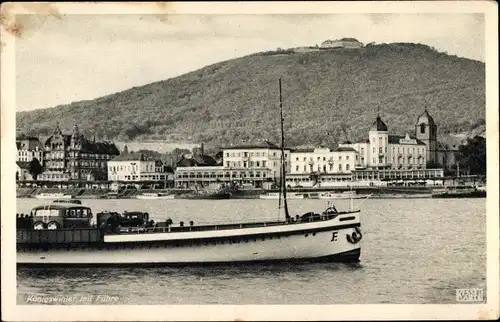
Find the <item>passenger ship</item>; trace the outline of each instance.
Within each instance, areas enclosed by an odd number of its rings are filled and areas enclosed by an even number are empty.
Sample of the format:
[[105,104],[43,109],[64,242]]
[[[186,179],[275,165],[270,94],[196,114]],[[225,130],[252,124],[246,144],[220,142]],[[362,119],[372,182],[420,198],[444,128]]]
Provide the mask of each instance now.
[[106,265],[199,265],[274,262],[279,263],[301,261],[311,262],[324,261],[359,261],[362,235],[360,228],[360,210],[339,211],[333,206],[329,206],[321,213],[308,212],[294,217],[289,214],[285,181],[283,118],[280,78],[279,82],[281,125],[282,140],[281,145],[281,197],[279,201],[280,209],[284,209],[285,216],[284,220],[204,225],[196,225],[192,222],[185,226],[183,222],[174,225],[170,219],[162,223],[152,224],[147,213],[134,212],[118,213],[98,213],[94,227],[92,220],[94,216],[90,208],[77,203],[53,203],[48,206],[35,207],[28,218],[18,218],[17,241],[17,265],[39,266],[50,265],[56,266],[73,265],[79,266]]
[[41,193],[36,195],[35,194],[35,198],[40,199],[72,199],[73,197],[73,196],[69,194],[59,193]]
[[337,199],[350,199],[358,197],[356,191],[346,191],[341,193],[332,192],[328,192],[320,193],[319,195],[319,199],[330,199],[328,200]]
[[[274,192],[270,192],[266,194],[262,194],[258,197],[261,199],[265,199],[278,200],[283,197],[281,197],[281,193]],[[287,195],[287,199],[304,199],[304,194],[298,193],[288,193]]]
[[174,199],[175,196],[173,194],[155,193],[142,193],[144,194],[136,195],[136,199],[152,200],[157,199]]

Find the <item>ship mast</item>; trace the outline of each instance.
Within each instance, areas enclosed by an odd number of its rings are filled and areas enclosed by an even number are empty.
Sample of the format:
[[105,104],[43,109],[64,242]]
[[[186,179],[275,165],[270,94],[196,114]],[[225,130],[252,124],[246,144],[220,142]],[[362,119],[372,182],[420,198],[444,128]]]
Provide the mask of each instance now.
[[[289,217],[286,194],[286,169],[285,165],[284,146],[285,141],[284,140],[284,129],[283,108],[282,95],[281,82],[281,78],[279,78],[279,99],[280,113],[281,135],[281,168],[280,189],[280,193],[282,190],[283,196],[283,200],[286,220],[288,221]],[[281,197],[280,200],[281,202]]]

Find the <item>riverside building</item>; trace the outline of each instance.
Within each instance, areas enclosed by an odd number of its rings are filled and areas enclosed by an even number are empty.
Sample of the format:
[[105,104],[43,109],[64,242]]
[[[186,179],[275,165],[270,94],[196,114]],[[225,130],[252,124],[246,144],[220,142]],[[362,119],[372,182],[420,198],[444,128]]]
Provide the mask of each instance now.
[[153,183],[155,182],[167,184],[173,182],[173,174],[167,171],[160,160],[155,160],[148,158],[142,153],[126,153],[118,156],[109,161],[107,165],[108,173],[108,181],[127,184],[128,183]]
[[320,148],[291,149],[290,162],[291,168],[287,178],[286,184],[290,187],[316,187],[339,186],[344,185],[351,180],[351,173],[358,164],[357,152],[353,148],[347,147],[339,147],[336,149],[332,149],[325,147],[318,147]]
[[95,142],[95,136],[93,141],[87,139],[80,133],[77,125],[74,125],[72,135],[63,134],[58,124],[52,134],[45,142],[43,149],[43,163],[44,171],[37,179],[41,181],[99,181],[107,179],[107,162],[119,154],[119,151],[113,143],[105,142]]
[[[189,162],[185,161],[177,165],[175,178],[177,187],[189,188],[194,186],[201,187],[216,183],[229,183],[241,185],[251,185],[255,187],[263,187],[266,182],[276,182],[279,180],[281,171],[281,149],[276,145],[268,141],[264,141],[254,144],[229,147],[223,149],[221,164],[202,162],[196,158],[190,158],[194,161]],[[290,172],[290,150],[286,148],[284,152],[286,172]]]
[[43,146],[37,137],[34,137],[22,135],[16,138],[16,142],[17,156],[16,161],[21,162],[29,162],[36,158],[42,165],[43,161]]
[[354,143],[348,142],[340,144],[341,147],[351,147],[357,151],[359,164],[352,174],[352,180],[362,185],[379,181],[397,181],[412,180],[423,181],[429,179],[438,180],[444,176],[443,165],[439,168],[427,169],[427,164],[438,164],[438,154],[437,127],[433,119],[426,109],[417,119],[414,136],[407,134],[403,136],[389,134],[387,126],[378,115],[369,132],[369,136],[366,141]]

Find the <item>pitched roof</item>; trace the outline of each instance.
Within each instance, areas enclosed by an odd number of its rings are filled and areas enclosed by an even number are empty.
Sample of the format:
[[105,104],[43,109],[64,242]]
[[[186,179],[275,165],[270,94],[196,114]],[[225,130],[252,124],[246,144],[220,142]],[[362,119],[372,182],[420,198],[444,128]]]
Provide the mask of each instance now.
[[217,164],[216,160],[212,157],[208,155],[201,155],[200,154],[190,157],[182,156],[181,160],[179,160],[176,164],[177,167],[182,167],[201,166],[213,166],[217,165]]
[[376,120],[375,121],[370,129],[370,131],[388,131],[387,125],[384,123],[380,117],[381,116],[377,116]]
[[147,159],[144,155],[143,153],[123,153],[110,160],[113,161],[147,161]]
[[314,152],[315,148],[294,148],[289,150],[293,153],[310,153]]
[[424,124],[435,125],[435,123],[432,117],[428,112],[427,107],[422,114],[418,117],[416,125]]
[[[63,133],[62,137],[65,145],[69,145],[71,140],[71,135],[64,135]],[[54,137],[54,135],[48,137],[44,145],[46,146],[50,146],[52,141]]]
[[91,142],[91,141],[84,138],[82,140],[82,152],[87,153],[100,154],[104,154],[119,155],[119,151],[115,144],[108,142]]
[[245,144],[236,146],[226,147],[225,150],[234,149],[281,149],[278,146],[266,140],[264,141],[259,142],[252,144]]
[[185,158],[184,156],[176,163],[176,167],[188,167],[197,166],[199,165],[197,161],[195,159],[191,158]]
[[350,147],[339,147],[334,150],[336,152],[352,152],[352,151],[356,152],[356,150]]
[[20,168],[25,169],[29,169],[29,163],[31,162],[25,161],[17,161],[16,163]]
[[16,145],[18,149],[35,150],[36,148],[41,149],[44,147],[37,137],[25,136],[20,136],[16,138]]
[[[402,139],[406,139],[406,136],[398,135],[389,135],[388,138],[388,143],[391,144],[400,144],[400,140]],[[410,139],[415,140],[416,140],[418,146],[419,145],[424,145],[426,144],[422,141],[413,136],[409,136]]]

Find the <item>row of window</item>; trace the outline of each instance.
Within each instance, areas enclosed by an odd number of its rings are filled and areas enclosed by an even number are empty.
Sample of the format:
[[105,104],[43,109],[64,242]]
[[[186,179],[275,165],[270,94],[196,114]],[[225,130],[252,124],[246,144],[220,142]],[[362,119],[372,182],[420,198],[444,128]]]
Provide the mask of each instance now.
[[[401,153],[405,154],[409,153],[414,154],[417,152],[422,154],[425,153],[425,149],[423,148],[398,147],[394,147],[393,146],[392,151],[393,154],[397,153]],[[379,147],[378,150],[379,153],[387,153],[388,151],[387,145],[386,147]],[[376,146],[372,148],[373,153],[376,153]],[[364,149],[362,149],[361,153],[364,153]]]
[[[268,156],[267,152],[263,151],[264,152],[231,152],[233,153],[226,152],[226,157],[254,157],[252,156],[260,157],[264,157]],[[271,155],[275,157],[279,155],[276,151],[271,152],[273,153],[269,152],[269,156],[271,156]],[[284,156],[287,157],[287,153],[285,151]]]
[[[336,177],[328,176],[323,176],[318,179],[318,181],[323,182],[335,182],[346,181],[350,181],[352,180],[351,176],[345,177],[340,177],[334,176]],[[311,179],[309,177],[305,177],[303,178],[293,178],[291,179],[287,178],[286,181],[288,183],[297,183],[306,182],[310,183]]]
[[[248,161],[250,162],[244,161],[226,161],[226,167],[229,168],[233,167],[234,168],[242,168],[240,167],[246,168],[250,167],[251,168],[255,167],[260,168],[266,168],[267,166],[267,162],[265,161]],[[279,164],[275,161],[274,160],[273,165],[275,167]],[[288,162],[285,162],[285,167],[287,163]]]
[[[316,161],[327,161],[326,157],[324,155],[322,158],[318,156],[316,159]],[[332,156],[327,160],[330,161],[334,162],[334,157]],[[342,155],[339,155],[338,158],[338,160],[343,160]],[[345,158],[345,160],[349,160],[350,159],[349,155],[346,155]],[[303,160],[304,162],[307,161],[307,157],[303,157]],[[313,161],[313,157],[309,157],[309,160],[310,162]],[[299,161],[299,157],[296,157],[296,161]],[[356,157],[357,159],[357,156]]]
[[41,152],[37,151],[25,150],[18,150],[18,156],[35,156],[39,158],[41,156]]
[[51,152],[47,152],[44,154],[46,159],[55,159],[74,158],[78,157],[82,159],[86,158],[99,160],[100,159],[105,160],[109,160],[114,157],[112,155],[102,154],[94,154],[82,153],[75,151],[68,152],[64,151],[53,151]]
[[386,172],[367,172],[355,173],[354,180],[371,179],[384,179],[411,178],[418,177],[416,178],[423,177],[421,178],[430,177],[437,177],[442,175],[442,171],[422,170],[411,170],[407,171],[402,171],[394,172],[390,171]]
[[[327,170],[331,172],[334,171],[334,166],[333,164],[329,164],[327,168],[327,165],[317,165],[316,169],[314,169],[313,165],[306,166],[308,165],[303,165],[303,172],[312,172],[316,170],[317,171],[319,172],[324,171],[322,172],[327,172]],[[343,167],[342,164],[338,164],[338,171],[341,172],[343,171]],[[346,164],[345,167],[346,172],[351,170],[350,164]],[[300,171],[300,166],[296,165],[295,169],[296,173]]]
[[244,172],[233,172],[231,173],[227,172],[223,174],[221,173],[196,173],[198,174],[192,173],[183,173],[176,175],[176,178],[184,179],[193,178],[236,178],[240,177],[242,178],[249,177],[266,178],[268,173],[264,172],[256,171],[254,172],[248,172],[250,173]]
[[152,180],[150,181],[159,180],[165,180],[167,176],[163,175],[140,175],[142,176],[136,175],[120,175],[122,176],[116,175],[109,175],[109,180],[115,180],[119,181],[130,180],[136,181],[134,180]]
[[[110,166],[109,165],[109,170],[114,172],[121,171],[126,171],[130,172],[135,171],[139,171],[139,165],[134,163],[130,165]],[[144,172],[161,172],[162,167],[155,167],[155,165],[151,164],[147,164],[146,163]]]

